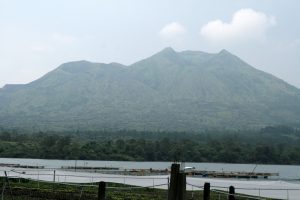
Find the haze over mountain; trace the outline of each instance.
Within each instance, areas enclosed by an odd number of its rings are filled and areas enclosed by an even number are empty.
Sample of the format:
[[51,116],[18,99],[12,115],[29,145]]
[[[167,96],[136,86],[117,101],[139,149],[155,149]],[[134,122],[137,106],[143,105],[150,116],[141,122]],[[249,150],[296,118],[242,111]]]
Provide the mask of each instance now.
[[300,90],[271,75],[256,69],[225,50],[215,54],[195,51],[176,52],[171,48],[166,48],[157,54],[128,66],[115,63],[106,64],[83,61],[65,63],[39,79],[28,84],[20,85],[7,85],[0,89],[0,127],[33,130],[94,130],[99,129],[116,130],[121,129],[195,131],[206,129],[226,129],[257,128],[269,125],[281,125],[300,126]]

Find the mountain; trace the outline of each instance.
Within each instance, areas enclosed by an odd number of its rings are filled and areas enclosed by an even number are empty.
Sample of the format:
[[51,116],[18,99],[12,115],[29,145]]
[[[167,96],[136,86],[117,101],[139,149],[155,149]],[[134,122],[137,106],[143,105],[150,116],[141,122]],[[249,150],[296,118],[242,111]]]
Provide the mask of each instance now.
[[157,54],[128,66],[115,63],[106,64],[83,61],[65,63],[39,79],[28,84],[20,85],[7,85],[0,89],[0,127],[33,130],[54,130],[58,131],[69,130],[114,130],[125,129],[148,130],[195,131],[206,129],[225,128],[230,129],[257,128],[269,125],[283,124],[293,126],[300,126],[300,90],[267,73],[257,70],[236,56],[225,50],[213,54],[197,51],[189,51],[177,52],[170,48],[166,48]]

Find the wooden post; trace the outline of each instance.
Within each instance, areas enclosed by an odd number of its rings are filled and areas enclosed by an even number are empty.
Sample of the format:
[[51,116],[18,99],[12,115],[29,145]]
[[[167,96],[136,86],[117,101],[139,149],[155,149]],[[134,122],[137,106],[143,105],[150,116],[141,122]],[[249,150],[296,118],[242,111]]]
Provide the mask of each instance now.
[[235,190],[234,186],[230,186],[229,189],[229,193],[228,200],[235,200],[235,196],[234,193],[235,195]]
[[106,198],[105,199],[106,194],[105,196],[106,188],[106,183],[102,181],[100,183],[99,181],[98,194],[98,200],[105,200]]
[[53,181],[52,188],[54,194],[55,183],[56,179],[56,171],[54,169],[53,176]]
[[168,200],[176,200],[177,194],[178,180],[178,176],[180,169],[180,165],[175,163],[173,165],[172,163],[171,170],[170,187],[168,193]]
[[53,180],[54,184],[56,180],[56,171],[54,169]]
[[171,174],[170,185],[168,193],[168,200],[186,200],[186,175],[184,172],[180,172],[180,164],[173,163],[171,167]]
[[[13,200],[13,196],[11,186],[10,185],[8,176],[6,171],[4,171],[5,175],[5,179],[10,191],[10,195],[12,200]],[[3,190],[2,197],[3,197],[4,192]]]
[[210,183],[206,182],[204,185],[203,198],[203,200],[210,200]]
[[179,178],[178,187],[178,200],[186,200],[186,174],[184,172],[180,172],[182,173],[179,173],[178,180]]

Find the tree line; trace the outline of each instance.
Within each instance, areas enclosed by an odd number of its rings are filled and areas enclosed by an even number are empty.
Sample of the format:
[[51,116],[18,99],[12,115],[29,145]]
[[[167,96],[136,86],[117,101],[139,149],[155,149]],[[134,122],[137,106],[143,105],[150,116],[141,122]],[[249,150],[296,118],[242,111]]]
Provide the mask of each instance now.
[[19,158],[65,159],[100,160],[152,161],[174,161],[197,162],[211,162],[244,163],[279,164],[300,164],[300,130],[282,126],[266,127],[259,130],[237,130],[233,131],[225,130],[213,130],[196,133],[181,132],[137,131],[119,130],[121,131],[79,131],[63,133],[44,132],[24,134],[20,131],[10,131],[2,130],[0,133],[0,157]]

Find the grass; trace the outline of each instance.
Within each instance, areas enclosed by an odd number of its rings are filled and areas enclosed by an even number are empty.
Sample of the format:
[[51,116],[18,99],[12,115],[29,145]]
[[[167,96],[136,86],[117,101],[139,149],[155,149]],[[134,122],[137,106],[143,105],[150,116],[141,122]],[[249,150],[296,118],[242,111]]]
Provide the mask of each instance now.
[[[74,200],[78,199],[85,200],[85,199],[92,200],[97,200],[98,190],[98,185],[85,185],[84,187],[79,185],[69,185],[53,183],[44,182],[40,182],[22,179],[10,179],[9,182],[13,198],[13,200]],[[111,183],[107,183],[106,190],[106,199],[109,200],[167,200],[168,196],[168,192],[167,190],[148,188],[138,188],[127,185]],[[202,191],[187,191],[186,196],[186,200],[203,200],[203,195]],[[227,195],[211,191],[210,198],[212,200],[222,200],[229,199]],[[4,192],[4,196],[3,200],[12,200],[9,187],[6,183]],[[241,200],[252,199],[246,197],[244,198],[235,198]],[[4,178],[0,178],[1,183],[5,182]],[[2,192],[3,184],[1,184],[1,190]]]

